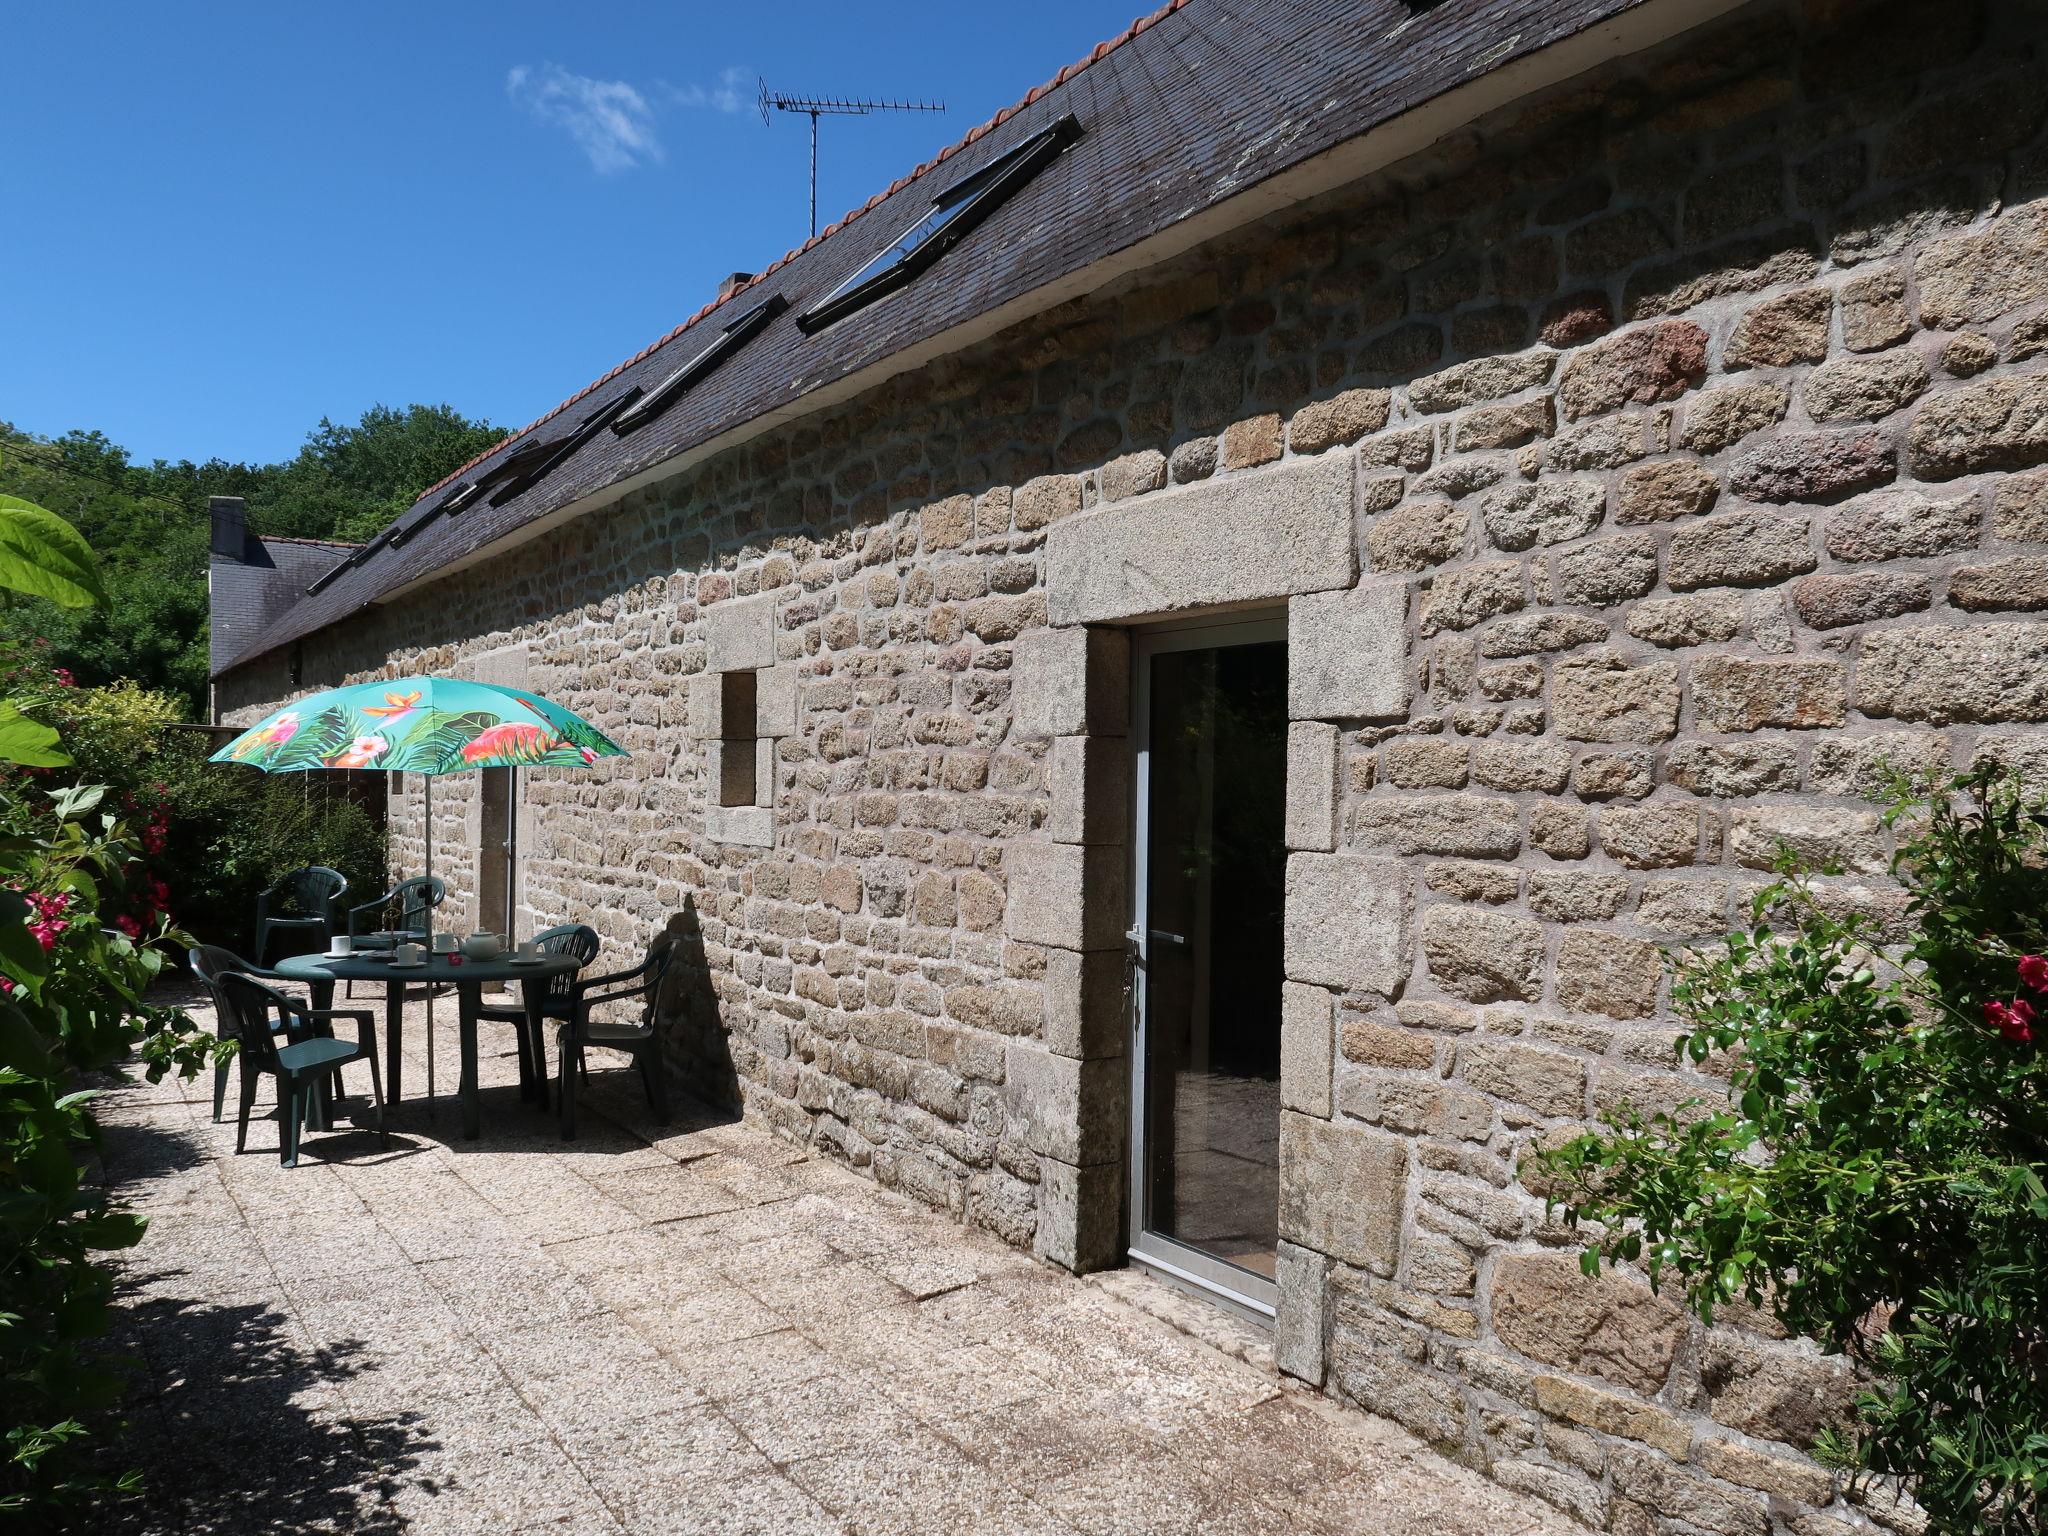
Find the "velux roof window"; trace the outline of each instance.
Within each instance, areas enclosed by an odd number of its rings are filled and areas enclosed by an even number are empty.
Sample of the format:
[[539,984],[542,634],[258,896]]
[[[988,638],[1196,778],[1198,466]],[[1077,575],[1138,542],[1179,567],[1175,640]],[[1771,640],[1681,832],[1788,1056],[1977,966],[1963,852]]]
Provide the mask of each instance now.
[[928,268],[1076,139],[1082,131],[1076,119],[1069,114],[978,171],[962,179],[935,198],[922,218],[798,318],[797,325],[807,334],[814,333],[905,285]]
[[614,433],[627,435],[662,414],[789,306],[779,293],[751,306],[720,329],[711,341],[610,421]]

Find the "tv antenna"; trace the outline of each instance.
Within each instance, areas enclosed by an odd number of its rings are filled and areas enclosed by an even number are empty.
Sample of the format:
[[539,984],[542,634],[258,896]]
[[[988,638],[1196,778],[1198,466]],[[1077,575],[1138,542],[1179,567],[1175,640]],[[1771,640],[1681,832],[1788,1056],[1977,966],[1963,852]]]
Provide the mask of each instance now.
[[807,114],[810,120],[810,178],[809,195],[810,232],[813,237],[817,232],[817,181],[819,120],[822,115],[864,116],[879,112],[944,112],[946,108],[943,102],[807,97],[775,93],[760,79],[758,104],[764,127],[771,122],[770,110]]

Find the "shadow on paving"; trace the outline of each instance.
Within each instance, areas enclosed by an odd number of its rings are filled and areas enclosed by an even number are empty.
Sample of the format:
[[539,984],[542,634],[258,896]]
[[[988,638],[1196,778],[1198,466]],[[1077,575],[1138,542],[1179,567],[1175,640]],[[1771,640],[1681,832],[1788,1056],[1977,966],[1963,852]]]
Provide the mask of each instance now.
[[137,1388],[126,1405],[130,1428],[108,1442],[108,1470],[140,1469],[144,1486],[142,1497],[101,1510],[95,1528],[128,1536],[162,1533],[401,1531],[406,1523],[385,1505],[424,1455],[439,1448],[411,1413],[353,1419],[323,1417],[337,1385],[364,1368],[360,1345],[348,1340],[332,1348],[310,1349],[295,1340],[289,1318],[269,1304],[178,1299],[181,1270],[135,1275],[126,1286],[111,1346],[138,1362]]
[[[105,1438],[100,1470],[110,1476],[137,1469],[144,1479],[142,1496],[91,1510],[90,1529],[126,1536],[214,1532],[400,1531],[405,1523],[384,1504],[436,1445],[411,1413],[350,1420],[340,1409],[336,1388],[373,1364],[355,1340],[317,1349],[271,1300],[193,1299],[210,1288],[188,1270],[134,1267],[120,1273],[106,1348],[130,1370],[130,1389],[118,1411],[127,1422]],[[104,1125],[103,1172],[120,1188],[136,1190],[206,1163],[200,1138],[148,1122],[115,1117]]]

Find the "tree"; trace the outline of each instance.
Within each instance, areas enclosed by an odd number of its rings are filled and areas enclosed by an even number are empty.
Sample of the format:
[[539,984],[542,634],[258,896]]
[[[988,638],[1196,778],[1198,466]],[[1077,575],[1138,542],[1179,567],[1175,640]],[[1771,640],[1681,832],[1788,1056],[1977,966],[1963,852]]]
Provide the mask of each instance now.
[[203,707],[208,676],[206,579],[208,555],[207,498],[217,495],[242,496],[252,532],[289,537],[366,541],[411,505],[421,492],[506,435],[488,422],[471,420],[447,405],[373,406],[353,426],[322,419],[292,460],[266,465],[186,460],[138,465],[101,431],[77,431],[45,440],[0,422],[0,489],[51,509],[77,530],[100,555],[106,602],[91,609],[68,609],[30,598],[0,613],[0,638],[47,641],[47,659],[89,685],[125,678],[180,697],[195,716]]

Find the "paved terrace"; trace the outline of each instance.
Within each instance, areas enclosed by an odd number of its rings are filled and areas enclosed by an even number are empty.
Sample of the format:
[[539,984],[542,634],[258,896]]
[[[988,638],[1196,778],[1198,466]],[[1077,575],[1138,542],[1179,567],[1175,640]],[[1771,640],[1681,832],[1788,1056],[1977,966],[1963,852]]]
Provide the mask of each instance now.
[[[1136,1275],[1075,1280],[728,1115],[684,1104],[667,1132],[653,1126],[629,1072],[592,1077],[580,1141],[560,1143],[551,1118],[519,1103],[509,1030],[486,1038],[483,1139],[461,1142],[452,1100],[403,1107],[387,1152],[366,1129],[312,1137],[298,1170],[279,1167],[275,1122],[252,1123],[249,1153],[233,1155],[233,1124],[212,1125],[207,1084],[125,1085],[106,1104],[108,1176],[152,1219],[147,1239],[127,1259],[123,1346],[144,1360],[125,1460],[148,1467],[149,1501],[114,1528],[172,1532],[312,1531],[742,1533],[1032,1533],[1367,1532],[1382,1536],[1567,1536],[1575,1527],[1433,1454],[1399,1428],[1281,1384],[1256,1337]],[[452,1001],[441,1087],[453,1085]],[[423,1053],[407,1078],[424,1087]]]

